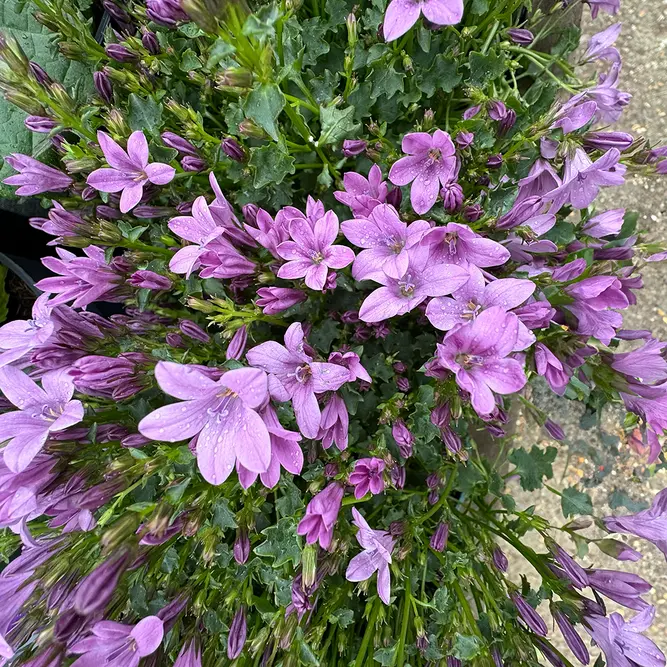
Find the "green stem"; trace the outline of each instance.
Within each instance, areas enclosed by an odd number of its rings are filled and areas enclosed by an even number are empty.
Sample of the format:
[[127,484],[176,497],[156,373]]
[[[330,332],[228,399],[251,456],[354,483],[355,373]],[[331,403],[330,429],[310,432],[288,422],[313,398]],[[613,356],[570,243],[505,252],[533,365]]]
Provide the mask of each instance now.
[[357,658],[355,662],[355,667],[363,667],[366,653],[372,637],[375,633],[375,626],[378,614],[382,603],[378,597],[373,606],[368,622],[366,630],[364,634]]
[[455,579],[453,582],[453,586],[470,627],[470,628],[476,635],[481,636],[481,634],[469,603],[458,581]]
[[496,20],[482,48],[481,53],[485,56],[490,45],[498,30],[500,23],[498,20]]
[[399,642],[397,652],[397,657],[396,661],[397,667],[401,667],[404,663],[404,653],[411,607],[410,573],[409,564],[406,564],[405,593],[404,607],[403,612]]
[[319,108],[315,106],[310,103],[291,95],[283,93],[286,99],[291,102],[297,104],[298,106],[302,106],[308,109],[314,113],[314,114],[319,115]]

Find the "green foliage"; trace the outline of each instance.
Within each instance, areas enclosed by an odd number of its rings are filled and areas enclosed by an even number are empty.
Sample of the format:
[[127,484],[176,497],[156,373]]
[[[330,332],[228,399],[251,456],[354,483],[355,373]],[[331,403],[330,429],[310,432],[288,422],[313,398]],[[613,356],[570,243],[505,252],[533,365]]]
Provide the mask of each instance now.
[[246,100],[244,110],[247,117],[254,121],[269,134],[270,137],[277,141],[279,138],[279,130],[276,123],[277,119],[285,105],[285,97],[277,84],[261,84],[251,91]]
[[557,449],[554,447],[548,447],[544,450],[535,445],[528,451],[522,448],[513,450],[508,457],[509,461],[516,466],[515,472],[519,475],[522,488],[527,491],[533,491],[539,489],[542,485],[544,478],[549,479],[553,477],[553,471],[552,466],[557,454]]
[[301,558],[300,540],[296,532],[296,524],[292,517],[284,517],[278,521],[278,523],[263,530],[262,533],[266,538],[264,542],[257,546],[254,551],[259,556],[264,556],[273,558],[273,568],[279,568],[291,561],[294,567],[299,565]]
[[561,503],[563,514],[567,517],[575,515],[588,515],[593,513],[593,507],[591,499],[589,495],[580,491],[573,487],[570,487],[563,490],[561,497]]

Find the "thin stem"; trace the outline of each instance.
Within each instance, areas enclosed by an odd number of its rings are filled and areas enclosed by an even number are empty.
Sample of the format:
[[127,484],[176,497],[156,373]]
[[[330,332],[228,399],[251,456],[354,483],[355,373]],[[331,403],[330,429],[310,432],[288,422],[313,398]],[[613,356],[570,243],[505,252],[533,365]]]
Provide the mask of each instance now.
[[355,663],[355,667],[363,667],[366,653],[371,639],[375,632],[375,626],[378,614],[382,603],[378,597],[374,603],[362,641]]
[[407,634],[408,625],[409,621],[411,604],[411,592],[410,588],[411,586],[409,565],[407,563],[405,585],[405,596],[403,614],[399,642],[397,652],[397,658],[396,663],[398,667],[401,667],[404,663],[404,652]]

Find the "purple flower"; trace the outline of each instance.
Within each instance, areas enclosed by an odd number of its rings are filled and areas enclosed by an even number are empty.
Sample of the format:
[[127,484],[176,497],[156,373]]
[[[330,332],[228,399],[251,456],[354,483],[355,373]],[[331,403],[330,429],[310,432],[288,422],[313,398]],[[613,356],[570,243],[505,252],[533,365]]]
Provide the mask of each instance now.
[[504,553],[499,547],[495,547],[493,553],[492,558],[494,566],[500,571],[504,573],[508,571],[509,562],[506,555]]
[[667,488],[657,494],[653,500],[651,507],[634,514],[622,516],[604,518],[604,522],[607,529],[614,532],[635,535],[653,543],[660,549],[667,559]]
[[348,445],[349,417],[348,411],[344,401],[337,393],[334,393],[322,411],[322,415],[320,427],[317,438],[322,441],[322,445],[324,449],[329,449],[334,442],[340,451],[344,451]]
[[237,536],[233,546],[233,552],[235,561],[240,565],[246,564],[250,553],[251,546],[247,530],[243,529],[239,529],[237,532]]
[[75,388],[66,370],[48,372],[42,378],[40,387],[22,371],[12,366],[0,367],[0,388],[6,399],[12,403],[18,410],[0,414],[0,441],[9,441],[2,450],[4,462],[13,473],[24,471],[41,450],[50,434],[60,431],[80,422],[85,414],[81,401],[71,399]]
[[581,230],[584,234],[600,239],[609,236],[615,236],[620,232],[624,221],[625,209],[612,209],[591,218],[584,224]]
[[349,207],[356,218],[368,217],[375,206],[386,202],[388,197],[388,190],[386,182],[382,180],[382,171],[378,165],[373,165],[369,172],[368,179],[356,172],[346,172],[343,176],[344,191],[334,191],[334,197],[339,201]]
[[54,322],[51,318],[52,307],[49,302],[49,294],[42,294],[35,301],[32,308],[32,320],[14,320],[3,325],[0,329],[0,368],[19,359],[33,349],[46,343],[53,333],[55,328]]
[[303,291],[297,289],[276,287],[269,287],[267,288],[260,288],[257,292],[258,298],[256,301],[256,305],[262,308],[264,314],[269,315],[274,315],[282,312],[300,303],[306,301],[307,297]]
[[438,263],[429,258],[429,247],[420,245],[414,247],[409,254],[408,268],[402,276],[398,279],[377,273],[373,275],[373,280],[383,285],[371,293],[362,303],[359,313],[360,320],[369,323],[380,322],[411,311],[430,297],[442,296],[450,294],[463,285],[469,279],[466,269],[450,264]]
[[362,139],[352,140],[347,139],[343,141],[342,152],[345,157],[353,157],[362,154],[366,149],[368,145],[366,141]]
[[244,162],[246,158],[246,155],[245,151],[238,141],[231,137],[226,137],[221,143],[222,151],[231,159],[238,162]]
[[562,182],[555,170],[547,160],[539,158],[532,166],[527,177],[519,181],[519,193],[516,200],[518,202],[529,197],[536,196],[541,197],[561,186]]
[[166,290],[170,289],[172,285],[172,281],[165,276],[161,275],[149,270],[138,270],[130,276],[127,281],[132,286],[140,289],[159,290]]
[[494,392],[503,395],[515,393],[527,383],[522,364],[509,356],[516,349],[519,330],[519,320],[514,314],[505,312],[501,307],[495,306],[482,312],[473,322],[452,330],[446,335],[442,344],[437,345],[437,358],[439,363],[456,374],[456,381],[459,386],[470,393],[473,407],[481,415],[490,415],[496,407]]
[[480,219],[484,215],[484,211],[482,207],[479,203],[475,203],[475,204],[467,206],[463,209],[463,216],[466,221],[470,222],[474,222]]
[[597,110],[597,104],[593,101],[587,101],[580,95],[571,99],[567,102],[559,109],[554,117],[551,125],[551,129],[560,128],[564,134],[568,134],[583,127],[591,121]]
[[440,194],[443,200],[443,204],[445,211],[451,214],[459,210],[463,203],[464,199],[464,195],[462,187],[457,183],[450,182],[444,187],[443,187]]
[[641,577],[635,574],[611,570],[593,569],[587,571],[588,583],[593,590],[628,608],[639,610],[645,609],[649,605],[641,596],[647,593],[653,588],[651,584]]
[[344,493],[343,487],[336,482],[328,485],[325,489],[312,498],[306,509],[306,514],[299,524],[297,529],[298,535],[304,535],[308,544],[318,543],[324,549],[329,549],[333,536],[333,530],[339,514]]
[[[260,414],[270,435],[271,451],[271,457],[267,470],[259,475],[262,484],[267,488],[274,488],[280,479],[281,466],[294,475],[300,474],[303,466],[303,453],[299,445],[301,434],[283,428],[273,407],[269,403]],[[255,481],[257,477],[257,472],[252,472],[246,468],[237,460],[237,470],[241,485],[245,488],[249,488]]]
[[120,578],[129,564],[129,554],[123,552],[118,556],[112,557],[97,567],[82,580],[77,586],[74,593],[73,605],[76,612],[84,616],[88,616],[98,611],[103,611],[111,599]]
[[50,191],[65,191],[72,185],[73,180],[61,171],[45,165],[29,156],[23,154],[15,153],[5,157],[5,161],[19,174],[4,179],[3,183],[7,185],[15,185],[20,186],[15,193],[20,196],[32,196]]
[[336,390],[349,381],[349,372],[345,367],[329,363],[315,362],[305,349],[303,327],[296,321],[288,329],[285,335],[285,346],[273,341],[268,341],[250,349],[245,356],[251,365],[269,372],[269,387],[273,397],[281,401],[292,400],[297,422],[303,435],[308,438],[317,438],[321,420],[321,414],[316,394]]
[[634,137],[628,133],[618,132],[590,132],[583,136],[585,147],[590,150],[599,150],[606,151],[612,148],[616,148],[620,151],[624,151],[631,147],[634,142]]
[[358,379],[369,383],[373,382],[371,377],[361,363],[359,355],[352,351],[344,352],[335,351],[330,354],[328,360],[331,363],[339,365],[347,368],[350,374],[349,382],[352,382]]
[[[407,155],[392,165],[388,178],[396,185],[402,186],[412,183],[411,192],[411,203],[416,213],[421,215],[429,211],[435,204],[440,188],[456,178],[458,168],[455,149],[449,134],[437,129],[433,135],[423,132],[406,134],[402,141],[402,149]],[[413,7],[419,8],[420,4],[409,2]],[[437,0],[430,0],[431,4]],[[393,0],[392,5],[398,1]]]
[[264,209],[259,209],[255,212],[253,225],[248,224],[245,228],[248,234],[261,246],[269,250],[274,257],[281,258],[277,250],[279,245],[289,239],[289,224],[291,219],[285,208],[277,213],[275,221]]
[[555,611],[553,615],[566,643],[572,652],[583,665],[588,665],[590,660],[589,653],[584,643],[571,622],[566,615],[559,611]]
[[[510,278],[496,280],[485,285],[484,277],[480,269],[471,264],[468,268],[470,277],[464,285],[453,293],[451,297],[441,297],[432,299],[427,306],[426,315],[433,326],[441,330],[448,330],[459,324],[464,324],[476,318],[486,309],[496,306],[508,311],[521,305],[532,295],[535,289],[535,284],[529,280]],[[524,335],[533,336],[527,331],[523,331]],[[520,327],[526,327],[521,322]]]
[[460,131],[457,135],[455,139],[456,144],[459,149],[463,150],[470,146],[473,142],[475,137],[474,133],[465,131]]
[[664,351],[667,347],[667,343],[651,338],[640,347],[630,352],[612,355],[611,368],[631,378],[636,378],[645,383],[661,383],[667,380],[667,359]]
[[111,193],[122,192],[120,200],[120,211],[125,213],[131,210],[142,198],[144,185],[150,182],[156,185],[164,185],[170,182],[175,174],[175,169],[166,164],[158,163],[148,163],[149,153],[148,144],[142,131],[136,131],[131,134],[127,143],[127,153],[107,134],[99,130],[97,135],[99,143],[109,167],[96,170],[88,176],[87,183],[99,191]]
[[526,624],[530,630],[542,637],[546,637],[548,633],[548,629],[545,622],[539,614],[517,591],[509,595],[521,618]]
[[443,226],[436,227],[428,233],[424,239],[424,244],[431,245],[432,258],[449,263],[464,266],[472,264],[480,268],[499,266],[507,262],[510,257],[508,250],[495,241],[480,236],[467,226],[456,223],[449,223]]
[[174,667],[202,667],[201,656],[201,651],[195,640],[192,639],[184,643],[173,666]]
[[241,653],[245,644],[247,635],[247,624],[246,619],[245,610],[242,606],[234,616],[229,632],[227,647],[227,655],[230,660],[236,659]]
[[293,240],[282,242],[277,248],[277,255],[288,261],[279,268],[278,277],[288,279],[304,278],[306,285],[312,290],[321,290],[325,287],[329,269],[342,269],[354,261],[354,252],[348,247],[334,244],[339,232],[338,216],[330,210],[317,219],[313,226],[307,218],[294,218],[289,225],[289,233]]
[[429,222],[418,220],[408,225],[401,221],[396,210],[391,205],[381,204],[372,210],[367,218],[350,220],[342,223],[342,232],[350,243],[364,249],[355,259],[352,271],[355,280],[373,279],[374,274],[383,272],[391,278],[399,279],[407,272],[409,261],[409,249],[416,245],[430,228]]
[[591,15],[593,19],[597,18],[599,12],[603,11],[611,15],[617,14],[620,9],[621,0],[586,0],[591,9]]
[[148,616],[135,625],[128,625],[110,621],[100,621],[93,626],[91,635],[74,643],[68,650],[72,653],[81,655],[72,665],[78,667],[89,667],[93,665],[104,665],[108,667],[138,667],[142,658],[152,654],[160,647],[164,634],[164,628],[162,620],[156,616]]
[[405,424],[403,420],[397,419],[392,426],[392,436],[398,445],[401,456],[407,459],[412,455],[412,449],[414,441],[414,437]]
[[442,552],[446,548],[449,532],[449,524],[441,522],[437,526],[436,530],[431,537],[429,542],[431,549],[438,552]]
[[648,629],[653,621],[655,613],[655,607],[649,607],[633,617],[630,621],[626,622],[620,614],[614,612],[608,617],[597,615],[586,616],[586,629],[605,655],[608,667],[634,667],[638,665],[642,667],[664,667],[666,663],[665,655],[652,641],[640,633]]
[[599,122],[610,123],[618,121],[621,116],[624,109],[629,103],[632,97],[629,93],[618,90],[619,77],[621,68],[621,62],[613,63],[610,70],[605,74],[600,75],[598,85],[592,88],[587,89],[582,95],[594,101],[597,105],[597,113],[596,117]]
[[352,559],[348,565],[346,572],[346,579],[353,582],[366,581],[377,571],[377,589],[379,597],[386,605],[390,605],[390,571],[389,566],[392,560],[391,554],[394,546],[394,541],[391,535],[385,531],[373,530],[356,508],[352,508],[354,523],[358,528],[357,539],[363,551]]
[[534,35],[530,30],[517,28],[513,28],[506,31],[507,34],[514,43],[526,46],[530,45],[534,40]]
[[392,0],[386,10],[383,25],[383,32],[386,41],[392,41],[403,35],[417,22],[422,13],[427,20],[436,25],[454,25],[461,21],[463,14],[463,0],[420,0],[416,2],[412,0]]
[[243,324],[235,333],[228,345],[226,352],[226,360],[235,359],[237,360],[242,358],[247,342],[248,333],[247,326]]
[[554,557],[554,559],[562,569],[564,573],[577,588],[585,588],[589,583],[589,579],[585,570],[561,547],[553,541],[549,541],[548,546]]
[[355,487],[354,496],[358,499],[363,498],[369,491],[373,495],[378,495],[384,491],[384,485],[383,472],[385,468],[385,463],[383,460],[374,457],[356,460],[354,470],[349,477],[349,483]]
[[120,353],[117,357],[108,357],[97,355],[85,356],[76,360],[70,369],[70,375],[77,390],[90,396],[96,396],[113,399],[118,401],[130,397],[146,387],[145,372],[150,361],[148,357],[142,353]]
[[213,380],[197,366],[160,361],[155,368],[155,376],[159,386],[167,394],[185,401],[164,406],[144,417],[138,427],[141,434],[156,441],[177,442],[192,438],[191,445],[195,447],[199,469],[205,479],[215,485],[223,483],[231,472],[237,459],[248,470],[261,473],[268,469],[271,459],[271,446],[269,433],[263,420],[256,411],[268,398],[267,377],[261,370],[246,368],[227,371],[218,381]]

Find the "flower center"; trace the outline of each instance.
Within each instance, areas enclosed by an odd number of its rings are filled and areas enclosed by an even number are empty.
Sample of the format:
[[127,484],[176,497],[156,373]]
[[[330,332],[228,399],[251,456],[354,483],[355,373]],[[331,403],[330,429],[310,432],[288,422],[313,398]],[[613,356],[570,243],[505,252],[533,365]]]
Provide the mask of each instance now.
[[404,297],[409,298],[413,296],[416,288],[416,286],[412,278],[411,274],[407,274],[404,278],[399,281],[398,284],[400,294]]
[[482,366],[484,361],[483,357],[466,353],[462,353],[456,356],[456,360],[458,364],[467,370],[471,369],[473,367],[478,366],[476,367]]
[[317,251],[311,251],[311,260],[316,264],[320,264],[324,259],[324,258],[321,252]]
[[471,299],[466,305],[467,310],[463,312],[462,317],[467,320],[472,320],[476,318],[480,314],[482,310],[482,306],[476,303]]
[[448,245],[449,249],[449,254],[453,255],[457,254],[457,246],[458,236],[456,232],[451,232],[444,235],[444,242]]
[[309,364],[303,364],[296,369],[295,376],[297,381],[302,384],[308,382],[312,377],[312,372],[311,368]]
[[441,159],[441,150],[436,148],[433,148],[428,151],[428,158],[431,163],[435,163]]
[[405,244],[402,239],[398,239],[394,237],[388,237],[386,240],[386,245],[393,253],[398,254],[403,250]]

